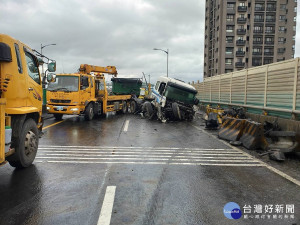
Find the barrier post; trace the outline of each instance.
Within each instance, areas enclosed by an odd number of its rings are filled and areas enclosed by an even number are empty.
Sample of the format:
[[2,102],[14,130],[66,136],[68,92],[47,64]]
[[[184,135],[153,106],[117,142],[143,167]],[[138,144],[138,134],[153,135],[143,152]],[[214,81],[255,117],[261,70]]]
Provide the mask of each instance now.
[[219,84],[219,101],[217,102],[221,102],[221,75],[220,73]]
[[231,73],[230,84],[230,103],[232,103],[232,80],[233,72]]
[[212,84],[211,86],[212,80],[212,75],[210,78],[210,103],[212,100],[212,89],[211,91],[212,88]]
[[268,77],[268,70],[269,66],[266,66],[265,78],[265,82],[264,95],[264,109],[267,105],[267,91]]
[[247,101],[247,88],[248,74],[248,68],[246,71],[245,78],[245,82],[244,97],[244,105],[246,105]]
[[297,86],[298,74],[299,58],[296,58],[295,63],[294,79],[293,95],[293,104],[292,109],[293,111],[296,110],[296,106],[297,94]]

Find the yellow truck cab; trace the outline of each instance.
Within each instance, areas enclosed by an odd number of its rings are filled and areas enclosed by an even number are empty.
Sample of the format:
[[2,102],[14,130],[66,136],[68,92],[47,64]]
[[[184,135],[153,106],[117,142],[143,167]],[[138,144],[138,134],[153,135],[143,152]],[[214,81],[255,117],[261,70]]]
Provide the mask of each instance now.
[[48,113],[53,114],[57,120],[61,120],[64,114],[67,115],[84,115],[85,119],[89,121],[93,119],[95,115],[99,115],[114,111],[121,111],[126,114],[131,96],[132,95],[109,95],[108,92],[105,81],[105,77],[103,73],[111,74],[117,76],[117,69],[113,66],[102,67],[83,64],[79,68],[79,73],[69,74],[56,74],[55,81],[48,85],[47,94],[47,105],[46,105]]
[[[27,167],[32,164],[37,153],[39,138],[39,130],[41,131],[43,123],[42,118],[42,85],[41,76],[39,72],[39,68],[40,62],[38,58],[31,48],[19,41],[7,35],[0,34],[0,127],[0,164],[4,164],[7,160],[12,167]],[[51,70],[53,65],[48,66],[53,73],[55,65]]]
[[80,115],[84,113],[87,105],[91,102],[96,102],[95,91],[95,78],[90,75],[83,75],[78,73],[76,74],[56,74],[55,81],[49,84],[47,90],[47,109],[48,113],[52,113],[55,117],[58,120],[62,119],[63,114],[76,115]]

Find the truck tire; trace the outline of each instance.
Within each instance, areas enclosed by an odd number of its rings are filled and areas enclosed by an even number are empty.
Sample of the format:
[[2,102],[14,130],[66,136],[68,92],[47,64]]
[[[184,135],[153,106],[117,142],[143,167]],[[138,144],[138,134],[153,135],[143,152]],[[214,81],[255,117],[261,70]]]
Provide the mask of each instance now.
[[194,114],[193,113],[189,113],[188,116],[187,120],[189,121],[193,121],[194,119]]
[[127,113],[128,109],[127,102],[126,101],[122,101],[122,113],[125,114]]
[[11,156],[7,158],[8,161],[11,166],[18,168],[24,168],[30,166],[34,160],[37,153],[38,148],[39,136],[39,131],[38,131],[36,122],[33,119],[29,118],[24,123],[21,129],[20,134],[20,135],[17,139],[15,145],[15,153]]
[[153,118],[154,114],[153,107],[152,109],[152,104],[150,102],[146,102],[144,103],[142,109],[143,107],[143,111],[145,118],[146,118],[150,120]]
[[179,108],[178,103],[174,102],[173,104],[172,102],[172,109],[173,115],[176,120],[181,120],[181,113]]
[[94,118],[97,117],[101,117],[103,115],[102,104],[98,102],[98,104],[97,102],[94,106]]
[[55,118],[55,120],[62,120],[63,114],[53,114]]
[[136,111],[137,109],[137,104],[133,99],[130,103],[130,111],[133,115]]
[[93,103],[89,103],[85,110],[85,112],[84,117],[86,121],[90,121],[92,120],[94,116],[94,112]]

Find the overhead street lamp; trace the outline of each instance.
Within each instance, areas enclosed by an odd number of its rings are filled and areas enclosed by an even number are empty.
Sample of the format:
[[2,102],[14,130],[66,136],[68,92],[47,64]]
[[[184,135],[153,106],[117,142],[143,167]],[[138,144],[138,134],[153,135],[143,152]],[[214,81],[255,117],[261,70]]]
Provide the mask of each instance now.
[[169,49],[166,50],[155,48],[152,50],[159,50],[165,52],[167,55],[167,78],[168,76],[168,61]]
[[44,48],[48,46],[56,45],[57,44],[52,44],[42,45],[41,43],[41,54],[43,58],[43,53],[42,52],[43,48]]

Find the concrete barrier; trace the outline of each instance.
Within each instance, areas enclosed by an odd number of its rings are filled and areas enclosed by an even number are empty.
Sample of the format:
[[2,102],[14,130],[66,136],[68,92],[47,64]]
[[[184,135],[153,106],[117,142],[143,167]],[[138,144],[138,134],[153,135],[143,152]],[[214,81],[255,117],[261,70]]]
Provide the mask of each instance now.
[[229,117],[225,117],[224,119],[223,117],[223,122],[220,128],[218,135],[219,138],[230,141],[238,141],[242,135],[243,133],[245,122],[247,120],[243,119],[238,119]]
[[252,121],[246,120],[243,133],[240,139],[241,142],[244,147],[250,150],[263,149],[267,149],[268,145],[268,143],[264,135],[264,129],[263,124]]

